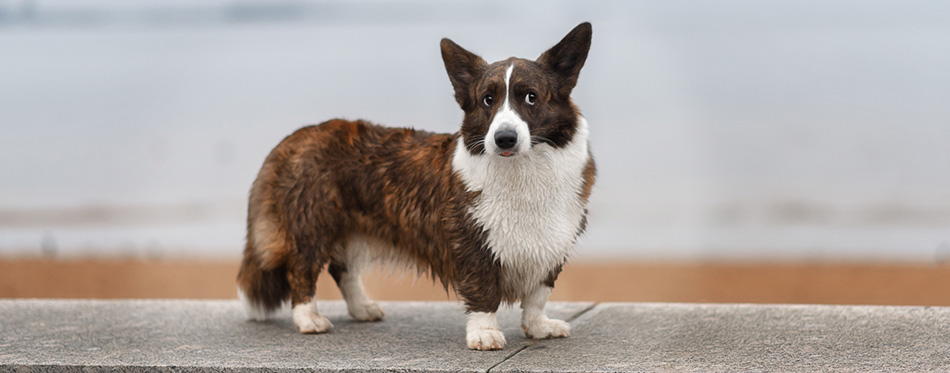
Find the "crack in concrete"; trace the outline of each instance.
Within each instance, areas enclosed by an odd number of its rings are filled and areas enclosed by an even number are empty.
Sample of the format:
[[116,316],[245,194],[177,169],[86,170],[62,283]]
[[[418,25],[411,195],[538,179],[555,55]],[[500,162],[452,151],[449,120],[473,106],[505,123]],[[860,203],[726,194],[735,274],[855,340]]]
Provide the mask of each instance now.
[[527,344],[516,350],[497,363],[493,365],[486,370],[486,373],[490,373],[493,369],[509,360],[522,351],[528,348],[534,344],[534,342],[531,342]]
[[[490,373],[494,369],[500,365],[508,361],[514,357],[521,352],[533,346],[542,340],[530,340],[529,343],[514,351],[508,355],[503,359],[497,363],[493,365],[486,370],[486,373]],[[570,317],[564,320],[568,322],[572,322],[576,320],[582,316],[595,308],[599,303],[595,302]]]
[[600,304],[596,302],[595,302],[591,304],[591,305],[580,311],[578,313],[567,319],[564,321],[571,322],[572,322],[576,320],[582,316],[595,308]]

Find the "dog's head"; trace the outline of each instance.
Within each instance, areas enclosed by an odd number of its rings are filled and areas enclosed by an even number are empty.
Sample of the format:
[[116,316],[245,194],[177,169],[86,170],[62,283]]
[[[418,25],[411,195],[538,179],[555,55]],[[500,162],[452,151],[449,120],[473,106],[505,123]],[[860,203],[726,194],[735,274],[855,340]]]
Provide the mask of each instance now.
[[480,57],[464,49],[447,38],[441,41],[441,51],[445,66],[455,91],[455,97],[465,114],[461,130],[463,141],[470,154],[509,157],[531,151],[533,146],[543,144],[556,148],[563,147],[571,141],[577,128],[579,113],[569,97],[589,51],[592,31],[590,23],[582,23],[576,27],[556,45],[542,54],[534,61],[514,57],[490,64]]

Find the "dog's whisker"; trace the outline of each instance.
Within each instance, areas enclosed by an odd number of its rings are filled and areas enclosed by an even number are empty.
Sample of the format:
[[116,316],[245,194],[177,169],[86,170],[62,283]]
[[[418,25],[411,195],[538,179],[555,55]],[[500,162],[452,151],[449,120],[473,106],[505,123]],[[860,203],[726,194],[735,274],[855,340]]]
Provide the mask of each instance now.
[[480,146],[484,147],[485,141],[485,137],[486,136],[483,135],[474,137],[473,138],[475,141],[470,144],[466,144],[466,149],[470,151],[470,152],[474,152],[478,146]]
[[531,135],[531,140],[532,144],[546,143],[552,146],[556,146],[555,145],[554,141],[547,138],[543,136],[537,135],[533,135],[532,137]]

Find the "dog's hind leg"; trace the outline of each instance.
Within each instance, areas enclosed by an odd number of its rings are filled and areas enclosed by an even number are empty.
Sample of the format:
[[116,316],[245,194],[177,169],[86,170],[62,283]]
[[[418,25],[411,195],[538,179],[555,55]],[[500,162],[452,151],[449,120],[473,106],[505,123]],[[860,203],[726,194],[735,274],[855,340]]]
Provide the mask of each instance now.
[[377,303],[367,297],[362,283],[361,274],[372,260],[368,241],[357,238],[351,238],[346,244],[343,260],[334,259],[329,266],[328,271],[337,283],[341,293],[347,304],[349,314],[355,319],[361,321],[374,321],[381,320],[384,316],[384,312]]
[[290,282],[292,297],[292,307],[293,320],[300,333],[308,334],[317,333],[323,333],[329,331],[333,326],[331,322],[317,311],[316,296],[316,281],[320,271],[326,261],[316,260],[311,255],[298,255],[293,256],[289,267],[288,276]]

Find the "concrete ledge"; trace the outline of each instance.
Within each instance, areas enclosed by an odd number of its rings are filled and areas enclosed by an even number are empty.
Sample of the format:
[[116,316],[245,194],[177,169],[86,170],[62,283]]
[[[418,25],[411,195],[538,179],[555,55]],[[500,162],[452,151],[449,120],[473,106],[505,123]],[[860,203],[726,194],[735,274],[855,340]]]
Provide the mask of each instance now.
[[950,307],[920,307],[666,304],[623,304],[551,303],[548,308],[550,316],[575,320],[572,338],[541,341],[526,340],[520,332],[518,309],[507,309],[499,317],[509,343],[505,350],[489,352],[468,351],[464,344],[464,315],[458,303],[383,302],[388,317],[382,322],[360,323],[349,320],[342,302],[321,302],[320,309],[336,325],[333,333],[322,335],[297,335],[287,314],[265,323],[245,322],[237,301],[116,301],[0,300],[0,371],[263,371],[576,371],[685,370],[876,371],[950,371]]

